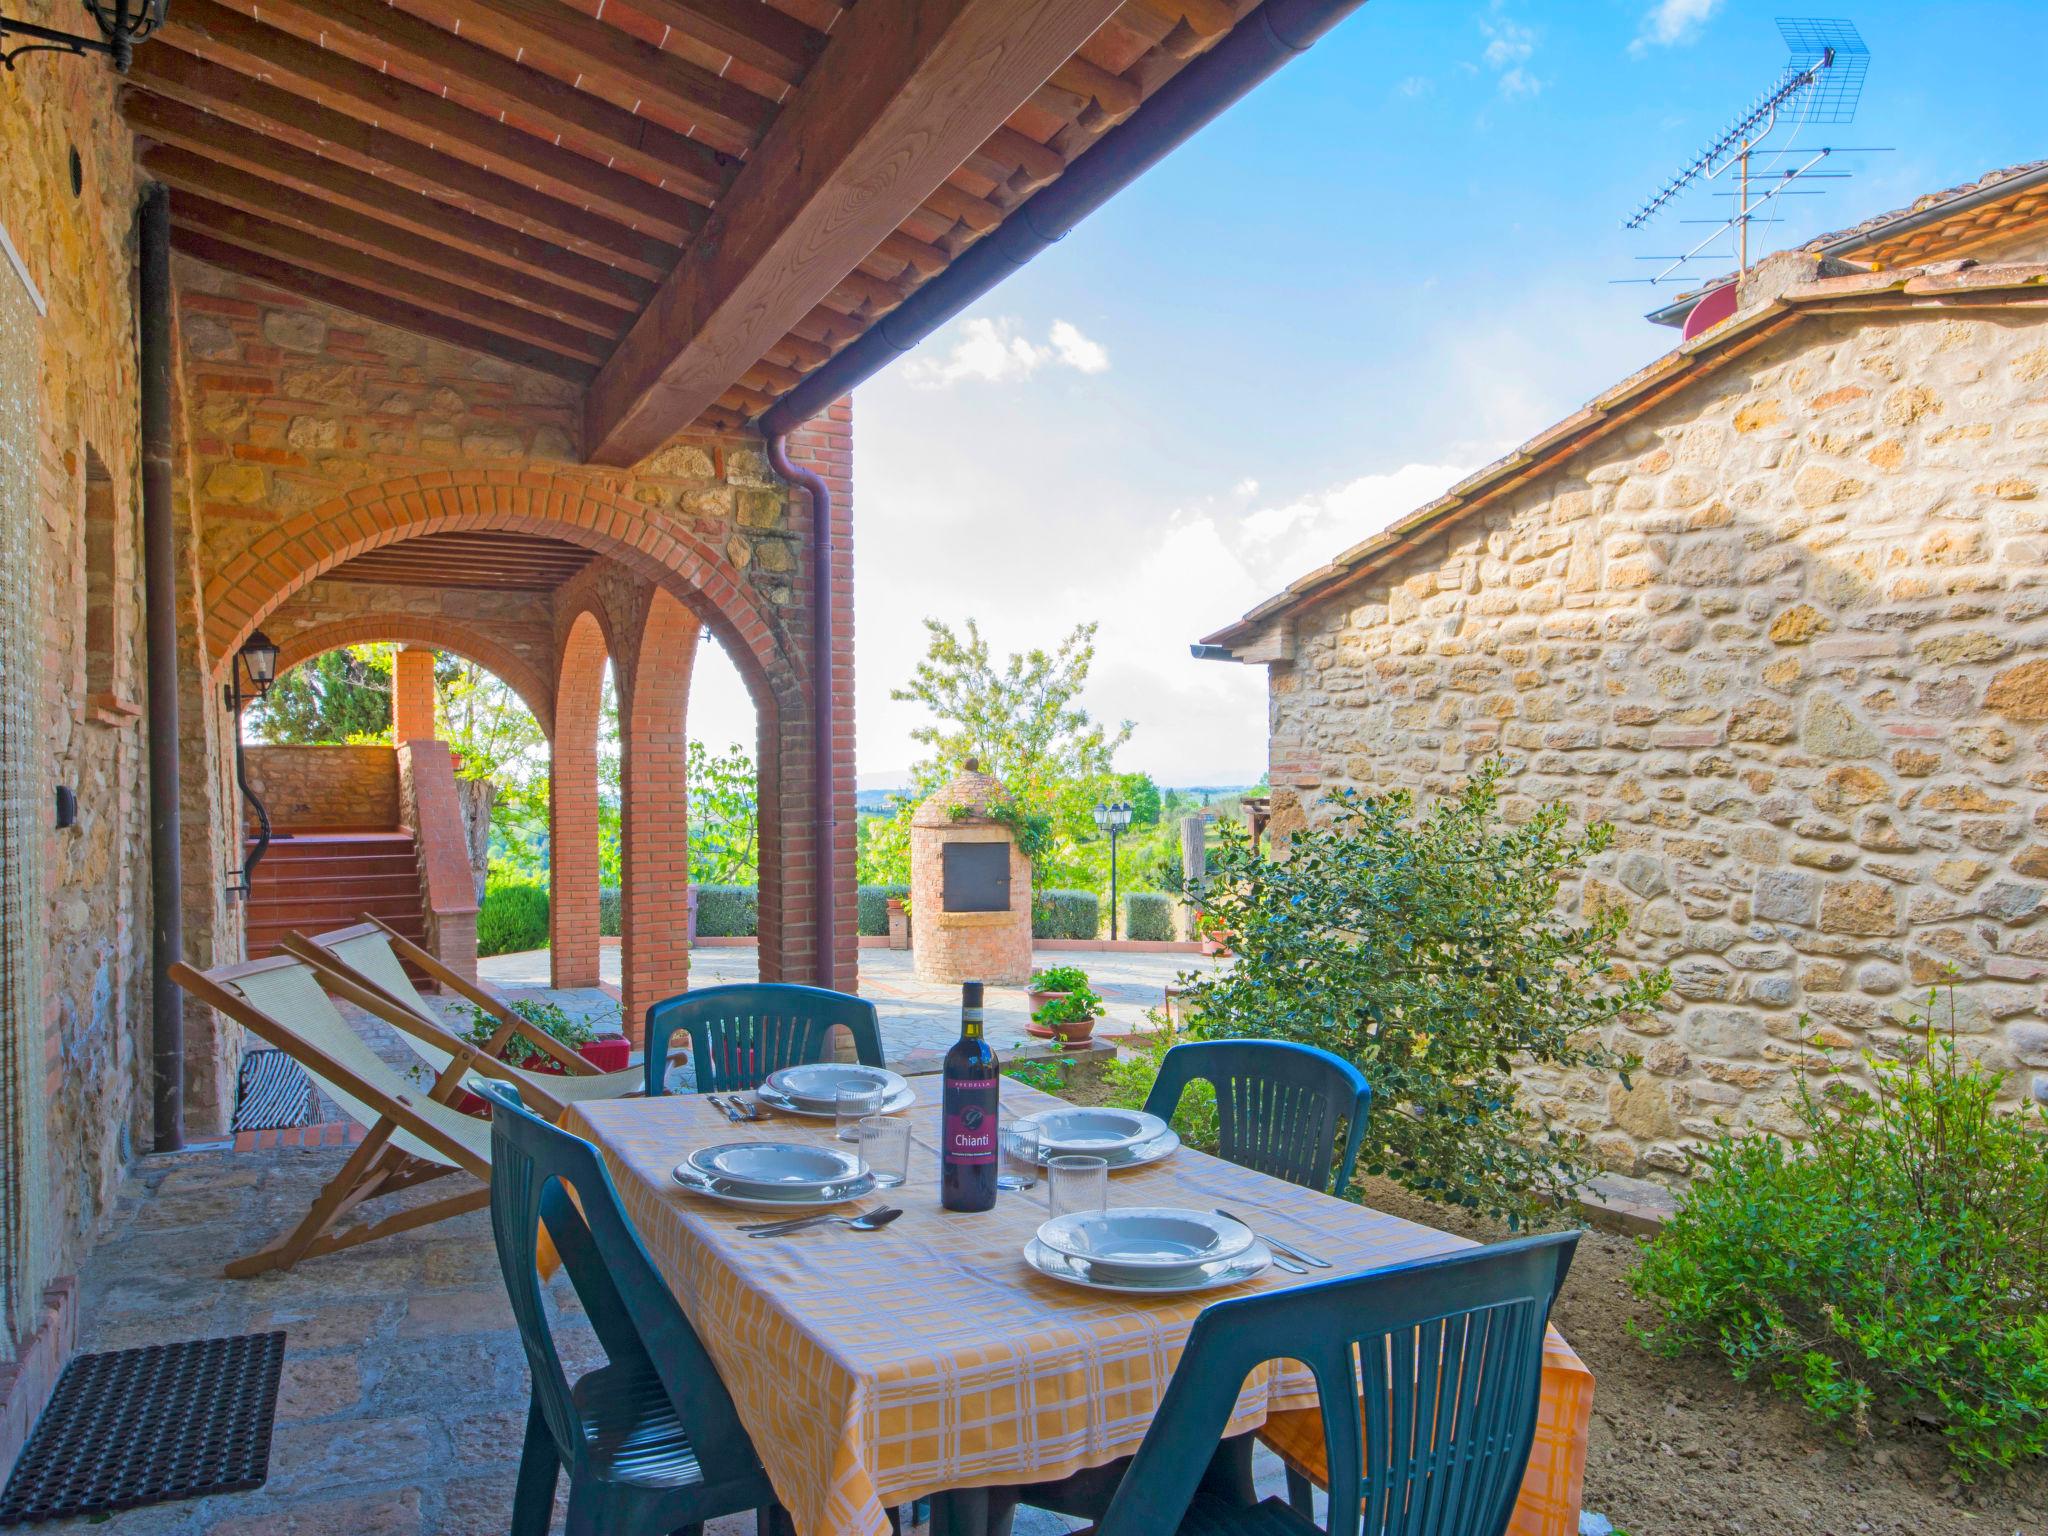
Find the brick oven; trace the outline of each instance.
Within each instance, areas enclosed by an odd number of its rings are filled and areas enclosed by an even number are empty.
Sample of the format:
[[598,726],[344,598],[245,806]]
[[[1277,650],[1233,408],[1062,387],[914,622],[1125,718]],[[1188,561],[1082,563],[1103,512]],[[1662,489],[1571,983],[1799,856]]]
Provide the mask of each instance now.
[[927,982],[978,980],[998,984],[1022,984],[1032,972],[1032,868],[1007,825],[988,814],[989,807],[1007,798],[1002,783],[969,758],[962,773],[926,799],[913,817],[911,838],[912,892],[911,942],[916,976]]

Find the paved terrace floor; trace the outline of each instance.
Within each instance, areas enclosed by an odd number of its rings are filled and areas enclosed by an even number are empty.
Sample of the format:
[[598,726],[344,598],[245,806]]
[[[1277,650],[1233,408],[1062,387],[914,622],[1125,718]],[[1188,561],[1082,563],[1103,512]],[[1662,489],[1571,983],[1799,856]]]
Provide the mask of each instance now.
[[[959,990],[956,984],[927,984],[913,976],[910,952],[864,947],[860,954],[859,991],[878,1005],[886,1059],[916,1069],[944,1052],[958,1036]],[[1108,1010],[1097,1032],[1106,1036],[1148,1029],[1146,1012],[1164,1007],[1165,988],[1185,972],[1213,967],[1217,962],[1198,953],[1106,951],[1075,952],[1038,950],[1035,967],[1076,964],[1086,971]],[[1024,1032],[1030,1014],[1022,987],[990,987],[986,1003],[986,1036],[998,1053],[1044,1045]],[[691,954],[691,983],[696,986],[758,980],[758,951],[750,946],[698,946]],[[538,950],[487,958],[478,963],[481,977],[496,988],[547,988],[550,954]],[[607,939],[601,952],[601,977],[611,996],[587,991],[551,993],[566,1006],[582,1011],[615,1006],[622,965],[617,939]]]

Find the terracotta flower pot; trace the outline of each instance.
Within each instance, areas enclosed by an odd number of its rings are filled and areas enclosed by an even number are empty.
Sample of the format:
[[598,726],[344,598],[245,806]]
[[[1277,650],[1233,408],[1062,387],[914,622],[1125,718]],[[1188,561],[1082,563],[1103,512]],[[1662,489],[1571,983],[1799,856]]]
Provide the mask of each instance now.
[[[623,1070],[630,1065],[631,1043],[624,1035],[600,1037],[577,1048],[579,1054],[602,1072]],[[453,1104],[461,1113],[487,1118],[489,1107],[485,1100],[464,1090]],[[565,1068],[551,1057],[539,1056],[526,1064],[524,1069],[535,1074],[565,1075]]]
[[1097,1020],[1093,1016],[1081,1020],[1064,1022],[1055,1026],[1050,1026],[1050,1034],[1064,1044],[1075,1045],[1090,1041]]
[[1034,991],[1027,991],[1027,1002],[1030,1013],[1035,1017],[1040,1010],[1053,1000],[1065,997],[1067,993],[1060,991]]

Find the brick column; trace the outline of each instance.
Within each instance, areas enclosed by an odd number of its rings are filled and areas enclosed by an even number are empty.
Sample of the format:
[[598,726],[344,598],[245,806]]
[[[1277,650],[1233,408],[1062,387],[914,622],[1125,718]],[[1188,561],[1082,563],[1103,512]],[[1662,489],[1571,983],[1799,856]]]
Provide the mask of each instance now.
[[598,986],[600,981],[600,880],[596,738],[607,644],[597,619],[585,611],[574,622],[564,643],[553,708],[553,732],[550,739],[550,985],[557,988]]
[[666,590],[653,592],[634,654],[631,687],[621,689],[623,750],[622,773],[622,1008],[627,1035],[638,1045],[644,1037],[644,1012],[651,1003],[686,990],[689,971],[686,709],[701,622]]
[[430,740],[436,738],[434,674],[436,651],[404,645],[395,653],[392,677],[392,716],[394,745],[401,746],[410,740]]

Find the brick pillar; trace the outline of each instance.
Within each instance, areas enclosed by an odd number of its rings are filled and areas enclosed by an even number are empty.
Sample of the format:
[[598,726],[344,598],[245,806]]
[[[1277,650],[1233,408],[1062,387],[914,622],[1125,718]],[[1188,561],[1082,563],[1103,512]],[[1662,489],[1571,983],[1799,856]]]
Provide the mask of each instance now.
[[395,653],[392,677],[392,716],[394,745],[401,746],[410,740],[430,740],[436,738],[434,672],[436,653],[431,649],[403,646]]
[[553,708],[553,733],[550,739],[550,984],[554,987],[596,987],[600,981],[600,879],[596,740],[607,646],[598,620],[586,611],[575,620],[564,643]]
[[652,1003],[686,990],[689,972],[686,705],[700,629],[699,620],[666,590],[653,592],[634,654],[631,688],[622,688],[622,1007],[626,1031],[637,1045],[644,1038],[644,1011]]

